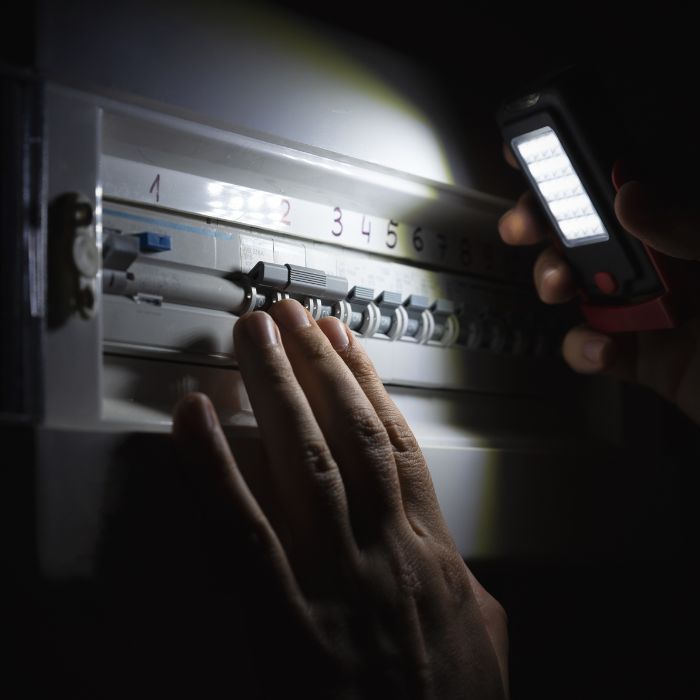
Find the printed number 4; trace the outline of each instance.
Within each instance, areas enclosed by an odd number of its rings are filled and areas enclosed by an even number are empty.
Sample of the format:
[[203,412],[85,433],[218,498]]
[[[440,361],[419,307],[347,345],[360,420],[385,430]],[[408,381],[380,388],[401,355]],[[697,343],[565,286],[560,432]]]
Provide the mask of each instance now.
[[371,220],[363,214],[361,233],[367,237],[367,243],[369,244],[370,240],[371,228]]

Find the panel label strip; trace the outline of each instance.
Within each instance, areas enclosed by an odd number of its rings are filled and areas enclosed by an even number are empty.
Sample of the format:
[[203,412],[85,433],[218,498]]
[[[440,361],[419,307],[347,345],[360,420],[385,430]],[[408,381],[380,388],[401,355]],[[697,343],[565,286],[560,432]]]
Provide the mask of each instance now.
[[[520,251],[501,244],[494,235],[494,241],[485,241],[462,232],[457,234],[424,229],[418,221],[410,223],[272,193],[111,156],[103,156],[101,172],[104,196],[206,216],[225,223],[244,226],[415,262],[450,270],[512,282],[517,280],[518,268],[522,267]],[[275,251],[265,251],[270,253],[270,260],[276,260]],[[257,259],[267,259],[263,254]]]

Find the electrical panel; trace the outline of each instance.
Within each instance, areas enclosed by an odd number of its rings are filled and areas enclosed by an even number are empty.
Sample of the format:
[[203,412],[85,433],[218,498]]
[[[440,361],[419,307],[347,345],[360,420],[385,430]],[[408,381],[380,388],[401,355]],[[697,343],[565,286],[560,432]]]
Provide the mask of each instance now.
[[[33,312],[44,324],[33,345],[36,409],[37,559],[49,577],[89,576],[94,569],[105,496],[110,500],[125,448],[158,443],[170,429],[175,402],[190,390],[209,394],[232,441],[257,436],[255,418],[237,366],[232,330],[239,316],[292,296],[316,318],[334,315],[357,335],[425,453],[439,499],[460,551],[466,556],[494,557],[570,546],[558,523],[567,519],[576,484],[559,465],[576,463],[577,475],[606,462],[604,449],[589,461],[579,446],[596,449],[590,434],[615,440],[620,427],[618,386],[604,380],[582,380],[565,367],[558,348],[570,318],[538,301],[532,283],[533,251],[505,246],[497,235],[497,219],[513,204],[479,186],[479,162],[462,162],[436,112],[428,117],[399,87],[354,58],[359,52],[316,36],[315,54],[262,22],[249,26],[243,16],[216,41],[179,16],[167,16],[173,31],[163,33],[158,64],[139,62],[139,52],[121,54],[121,37],[128,32],[137,47],[151,40],[113,7],[107,20],[82,33],[81,16],[45,6],[40,14],[42,79],[34,106],[42,124],[40,138],[25,134],[28,148],[40,142],[32,197],[37,209],[36,256],[25,274],[40,303]],[[77,44],[96,57],[94,61],[77,60]],[[538,487],[543,474],[559,491]],[[198,50],[183,50],[184,35]],[[582,525],[581,543],[594,531]]]

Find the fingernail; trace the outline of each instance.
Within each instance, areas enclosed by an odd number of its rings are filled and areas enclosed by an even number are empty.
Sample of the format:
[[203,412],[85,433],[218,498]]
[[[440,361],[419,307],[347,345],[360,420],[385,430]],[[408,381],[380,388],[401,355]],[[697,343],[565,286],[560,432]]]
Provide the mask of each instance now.
[[512,218],[512,210],[502,215],[498,222],[498,229],[501,236],[504,240],[510,241],[512,238],[511,222],[510,221]]
[[559,300],[563,292],[563,280],[561,268],[556,267],[551,267],[546,269],[542,273],[539,285],[539,292],[542,299],[545,303],[550,303]]
[[205,395],[197,393],[192,393],[182,399],[176,411],[176,428],[178,423],[185,422],[188,432],[203,436],[209,435],[216,427],[218,420],[211,403]]
[[328,318],[319,323],[319,326],[328,338],[331,344],[336,351],[341,351],[348,347],[349,341],[345,324],[336,318]]
[[242,321],[245,329],[254,344],[260,348],[270,347],[278,344],[278,335],[277,330],[273,321],[266,312],[256,311],[245,316],[239,323]]
[[583,356],[592,364],[598,366],[603,366],[604,362],[604,354],[607,341],[601,338],[596,338],[585,341],[582,347]]
[[286,330],[292,331],[311,325],[307,312],[301,304],[294,300],[284,300],[273,305],[269,312],[277,323]]
[[560,271],[558,267],[548,267],[542,274],[542,281],[546,286],[550,287],[558,283],[558,279],[557,279],[560,275]]
[[517,243],[521,236],[523,229],[522,217],[513,210],[511,210],[502,216],[498,225],[499,231],[503,239],[509,243]]

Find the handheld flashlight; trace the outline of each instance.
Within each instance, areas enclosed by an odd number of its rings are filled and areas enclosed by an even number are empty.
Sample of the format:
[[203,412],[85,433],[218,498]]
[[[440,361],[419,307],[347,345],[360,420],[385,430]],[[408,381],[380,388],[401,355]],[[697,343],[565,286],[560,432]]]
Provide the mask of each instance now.
[[676,325],[681,312],[678,295],[672,294],[667,258],[624,231],[616,218],[614,204],[616,189],[620,183],[613,183],[610,176],[620,143],[611,110],[605,107],[603,94],[593,90],[590,78],[578,70],[570,69],[540,87],[504,104],[498,116],[504,139],[511,149],[552,223],[556,234],[555,245],[571,266],[582,295],[581,310],[592,327],[605,332],[634,331],[670,328]]

